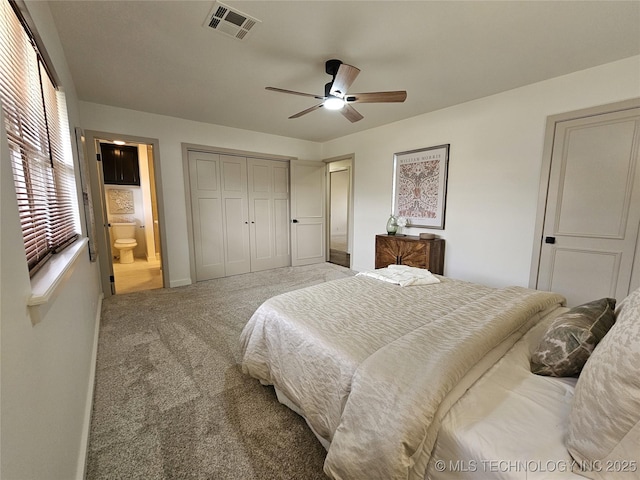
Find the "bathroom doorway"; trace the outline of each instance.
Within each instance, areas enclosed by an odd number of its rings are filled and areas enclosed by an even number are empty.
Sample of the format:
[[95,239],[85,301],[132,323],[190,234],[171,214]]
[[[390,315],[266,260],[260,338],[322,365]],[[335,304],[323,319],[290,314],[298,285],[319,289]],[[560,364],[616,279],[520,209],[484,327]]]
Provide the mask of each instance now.
[[87,132],[89,155],[95,154],[97,168],[92,176],[92,186],[95,179],[98,195],[94,196],[94,210],[96,214],[96,224],[104,226],[103,232],[98,232],[97,239],[104,295],[128,293],[164,287],[167,278],[165,253],[163,248],[162,207],[157,186],[159,182],[157,141],[119,135]]

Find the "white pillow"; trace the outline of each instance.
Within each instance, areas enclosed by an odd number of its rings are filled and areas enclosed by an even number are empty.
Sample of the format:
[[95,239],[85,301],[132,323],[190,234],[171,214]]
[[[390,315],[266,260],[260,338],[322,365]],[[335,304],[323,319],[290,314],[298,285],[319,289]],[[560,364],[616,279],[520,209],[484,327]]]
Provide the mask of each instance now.
[[640,478],[640,288],[620,303],[616,313],[616,323],[597,346],[583,368],[576,386],[569,422],[567,448],[579,467],[575,472],[592,479],[607,479],[616,478],[632,480]]

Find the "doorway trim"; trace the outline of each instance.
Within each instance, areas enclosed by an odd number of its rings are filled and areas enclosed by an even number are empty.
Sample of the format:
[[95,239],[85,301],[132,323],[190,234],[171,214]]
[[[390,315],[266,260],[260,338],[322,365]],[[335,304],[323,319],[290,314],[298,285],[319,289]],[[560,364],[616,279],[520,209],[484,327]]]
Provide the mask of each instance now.
[[103,294],[107,297],[112,295],[111,286],[111,278],[113,274],[113,268],[111,258],[111,247],[107,232],[107,223],[104,186],[98,167],[96,145],[96,141],[117,139],[130,143],[153,145],[154,179],[156,191],[159,225],[163,287],[166,288],[169,283],[169,268],[163,196],[160,158],[159,139],[141,137],[124,134],[89,130],[84,131],[88,158],[90,183],[93,194],[92,197],[94,213],[96,220],[96,225],[103,228],[97,228],[96,237],[98,252],[98,257]]
[[352,265],[353,255],[354,219],[354,183],[355,161],[355,153],[348,154],[324,159],[323,162],[327,164],[326,171],[327,180],[325,199],[326,197],[326,211],[328,212],[326,220],[326,260],[328,261],[330,257],[330,229],[331,225],[330,214],[330,204],[331,198],[330,191],[331,187],[330,182],[331,163],[341,162],[345,162],[344,169],[349,170],[349,177],[348,186],[349,188],[347,213],[348,217],[347,224],[347,251],[350,255],[350,262]]
[[598,115],[628,110],[640,107],[640,97],[629,100],[602,105],[559,114],[547,117],[541,171],[534,236],[529,283],[529,287],[534,289],[537,287],[543,236],[544,221],[546,212],[553,148],[555,137],[556,123]]

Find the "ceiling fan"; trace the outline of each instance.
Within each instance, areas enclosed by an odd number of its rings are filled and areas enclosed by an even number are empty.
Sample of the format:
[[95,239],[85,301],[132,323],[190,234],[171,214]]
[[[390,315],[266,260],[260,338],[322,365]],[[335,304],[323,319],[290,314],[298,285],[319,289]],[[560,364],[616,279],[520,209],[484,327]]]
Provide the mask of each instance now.
[[348,94],[348,89],[361,71],[357,68],[336,59],[326,61],[325,72],[334,78],[325,85],[324,95],[316,95],[273,87],[266,87],[266,90],[315,98],[323,101],[288,118],[297,118],[320,108],[326,108],[332,110],[339,110],[350,122],[356,122],[364,118],[356,109],[352,107],[350,103],[379,103],[404,102],[407,95],[406,91],[392,91]]

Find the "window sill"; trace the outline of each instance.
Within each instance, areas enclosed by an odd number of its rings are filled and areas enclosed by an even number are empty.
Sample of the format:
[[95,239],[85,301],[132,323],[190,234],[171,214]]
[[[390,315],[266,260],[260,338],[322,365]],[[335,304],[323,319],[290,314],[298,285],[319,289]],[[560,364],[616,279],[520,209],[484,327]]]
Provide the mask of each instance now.
[[81,252],[86,251],[88,243],[88,237],[82,237],[67,248],[61,252],[53,256],[31,279],[31,288],[32,292],[27,304],[30,307],[36,307],[47,304],[69,277]]

